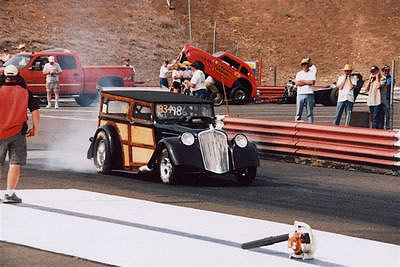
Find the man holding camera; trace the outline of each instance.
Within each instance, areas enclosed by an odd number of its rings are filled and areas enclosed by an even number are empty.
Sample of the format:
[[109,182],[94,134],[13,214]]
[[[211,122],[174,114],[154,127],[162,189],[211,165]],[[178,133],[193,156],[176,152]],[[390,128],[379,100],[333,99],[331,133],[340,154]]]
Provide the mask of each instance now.
[[390,73],[390,67],[386,65],[381,69],[383,74],[382,81],[382,93],[383,91],[382,97],[384,118],[385,119],[381,122],[384,123],[383,128],[387,130],[391,129],[390,110],[391,91],[392,81],[393,83],[392,77]]
[[60,89],[59,76],[62,71],[60,66],[55,60],[54,56],[51,56],[48,58],[49,62],[44,65],[43,72],[46,76],[46,84],[47,100],[47,104],[46,108],[50,108],[51,106],[51,99],[52,91],[54,92],[55,98],[55,108],[58,109],[59,107],[58,102],[59,104],[59,93]]
[[367,105],[369,106],[370,114],[371,114],[372,128],[378,129],[383,127],[383,107],[381,91],[382,87],[382,79],[381,74],[378,67],[374,65],[370,70],[370,75],[365,87],[365,91],[368,92]]
[[351,76],[352,72],[352,67],[350,64],[346,64],[343,69],[344,74],[339,77],[337,82],[338,92],[338,100],[336,109],[336,113],[334,122],[335,126],[340,124],[341,117],[344,111],[346,115],[346,125],[348,125],[351,112],[352,112],[354,100],[354,89],[357,83],[357,77]]

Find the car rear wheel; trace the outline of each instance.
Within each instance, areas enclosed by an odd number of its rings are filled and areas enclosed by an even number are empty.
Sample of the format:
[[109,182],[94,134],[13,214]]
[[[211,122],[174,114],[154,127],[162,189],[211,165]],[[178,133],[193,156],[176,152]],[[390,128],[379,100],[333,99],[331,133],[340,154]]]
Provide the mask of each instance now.
[[236,173],[236,178],[239,184],[243,186],[247,186],[254,182],[256,176],[257,168],[258,167],[249,167],[238,170]]
[[97,96],[96,94],[88,94],[84,95],[80,95],[79,97],[75,97],[75,100],[78,105],[86,107],[87,106],[91,105],[93,103]]
[[94,164],[98,173],[107,174],[111,173],[111,153],[109,150],[109,142],[104,132],[102,131],[97,134],[97,135],[94,146],[94,156],[93,158]]
[[165,184],[175,184],[177,181],[178,174],[177,173],[177,169],[170,156],[168,151],[165,147],[161,152],[160,154],[159,161],[159,173],[161,181]]
[[232,100],[234,104],[243,104],[249,99],[249,95],[246,89],[241,86],[236,86],[232,91],[231,96],[231,100]]

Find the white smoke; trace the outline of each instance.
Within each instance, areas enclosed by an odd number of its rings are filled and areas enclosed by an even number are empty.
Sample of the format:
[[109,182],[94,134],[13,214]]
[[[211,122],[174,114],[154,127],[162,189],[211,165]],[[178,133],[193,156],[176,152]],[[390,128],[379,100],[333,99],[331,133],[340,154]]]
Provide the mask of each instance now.
[[73,109],[69,113],[62,108],[56,111],[48,112],[42,109],[40,129],[38,136],[33,138],[40,140],[40,145],[35,145],[38,149],[29,150],[29,138],[28,141],[28,164],[41,169],[66,171],[87,172],[96,172],[92,160],[87,160],[87,152],[90,145],[89,138],[94,135],[97,128],[97,124],[98,108],[91,109],[83,113],[77,112],[80,107]]

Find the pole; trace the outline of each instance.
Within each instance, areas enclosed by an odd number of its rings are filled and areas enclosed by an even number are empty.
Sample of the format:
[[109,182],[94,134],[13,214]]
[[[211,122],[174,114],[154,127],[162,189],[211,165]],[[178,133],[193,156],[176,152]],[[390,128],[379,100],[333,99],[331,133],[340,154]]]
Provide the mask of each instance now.
[[259,56],[259,61],[258,74],[257,72],[258,76],[258,86],[261,86],[262,80],[262,74],[263,62],[261,54]]
[[188,7],[189,23],[189,38],[191,44],[192,41],[192,25],[191,10],[191,0],[188,0]]
[[389,106],[390,104],[390,109],[389,118],[386,119],[389,119],[390,117],[390,129],[393,129],[394,115],[393,117],[394,111],[394,91],[395,73],[396,73],[395,69],[396,67],[395,60],[392,60],[392,70],[391,74],[392,78],[391,84],[390,97],[389,102],[390,100]]
[[274,65],[273,70],[274,74],[273,72],[274,78],[274,86],[276,86],[277,74],[277,67],[275,66]]
[[214,24],[213,35],[213,50],[212,48],[213,54],[214,54],[216,50],[216,20],[214,20]]

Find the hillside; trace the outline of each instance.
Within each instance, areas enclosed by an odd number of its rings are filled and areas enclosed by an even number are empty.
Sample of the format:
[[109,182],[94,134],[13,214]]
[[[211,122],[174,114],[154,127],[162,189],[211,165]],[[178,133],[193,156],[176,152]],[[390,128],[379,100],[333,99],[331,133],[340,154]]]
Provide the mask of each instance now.
[[[246,60],[255,60],[262,54],[265,68],[264,79],[269,85],[272,81],[271,72],[266,72],[268,67],[277,66],[279,83],[283,83],[298,70],[298,64],[302,57],[311,57],[319,68],[319,83],[328,83],[334,79],[344,64],[348,62],[353,63],[356,70],[366,74],[371,64],[390,64],[392,59],[400,60],[400,31],[400,2],[396,0],[373,1],[369,0],[310,0],[306,1],[284,0],[191,0],[192,12],[193,43],[210,52],[212,48],[212,36],[214,19],[217,23],[217,50],[225,50],[233,53]],[[168,10],[165,0],[118,0],[114,1],[96,0],[43,1],[39,0],[1,0],[0,33],[0,48],[14,48],[21,43],[27,43],[29,49],[38,50],[49,47],[64,47],[78,52],[86,64],[121,64],[123,58],[130,57],[138,73],[138,80],[149,80],[148,84],[157,84],[159,64],[166,58],[173,59],[188,39],[188,15],[187,0],[171,0],[175,10]]]

